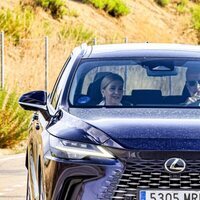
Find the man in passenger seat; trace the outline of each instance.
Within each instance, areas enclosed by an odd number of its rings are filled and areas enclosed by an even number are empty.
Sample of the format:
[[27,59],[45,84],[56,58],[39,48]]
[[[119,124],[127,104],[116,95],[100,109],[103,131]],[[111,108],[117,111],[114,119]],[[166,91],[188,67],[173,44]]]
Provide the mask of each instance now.
[[196,102],[200,100],[200,67],[191,67],[187,69],[186,76],[186,86],[188,90],[190,96],[188,98],[185,103],[187,104],[185,105],[188,105]]

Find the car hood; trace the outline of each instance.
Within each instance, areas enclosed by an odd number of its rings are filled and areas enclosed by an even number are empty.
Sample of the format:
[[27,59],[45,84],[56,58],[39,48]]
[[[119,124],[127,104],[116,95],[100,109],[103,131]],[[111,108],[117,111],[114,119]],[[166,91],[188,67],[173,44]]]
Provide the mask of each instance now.
[[100,109],[70,109],[70,113],[75,116],[86,122],[97,129],[102,131],[119,144],[124,148],[142,150],[200,150],[200,110],[196,109],[150,109],[142,109],[144,108],[136,109],[109,109],[104,108]]

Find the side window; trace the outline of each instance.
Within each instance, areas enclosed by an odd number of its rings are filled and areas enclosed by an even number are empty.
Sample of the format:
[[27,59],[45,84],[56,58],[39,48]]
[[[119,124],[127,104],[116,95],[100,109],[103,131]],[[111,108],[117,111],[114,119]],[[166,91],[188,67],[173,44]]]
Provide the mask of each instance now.
[[58,77],[58,78],[51,94],[51,99],[50,101],[53,107],[56,109],[58,102],[58,100],[60,96],[61,92],[63,88],[63,84],[65,83],[66,79],[67,78],[63,75],[66,68],[71,59],[71,57],[69,57],[66,62],[65,65],[62,70]]

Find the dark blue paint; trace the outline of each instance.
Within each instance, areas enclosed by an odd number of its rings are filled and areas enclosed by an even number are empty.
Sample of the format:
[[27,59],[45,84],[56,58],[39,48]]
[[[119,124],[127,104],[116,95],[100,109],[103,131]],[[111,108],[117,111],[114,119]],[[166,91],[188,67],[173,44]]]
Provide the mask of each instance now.
[[78,109],[71,109],[71,113],[79,117],[90,125],[99,129],[105,133],[115,141],[125,148],[131,149],[144,150],[200,150],[200,110],[196,109],[147,109],[149,110],[141,109],[86,109],[82,110]]

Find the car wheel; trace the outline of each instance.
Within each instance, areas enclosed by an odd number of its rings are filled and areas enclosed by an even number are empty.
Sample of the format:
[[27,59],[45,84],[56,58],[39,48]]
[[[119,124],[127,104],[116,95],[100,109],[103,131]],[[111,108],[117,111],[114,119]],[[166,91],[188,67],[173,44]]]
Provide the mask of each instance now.
[[30,196],[30,192],[29,179],[29,174],[27,171],[27,180],[26,193],[26,200],[31,200]]
[[45,200],[44,184],[43,181],[43,174],[41,169],[40,168],[39,177],[38,183],[39,193],[39,200]]

